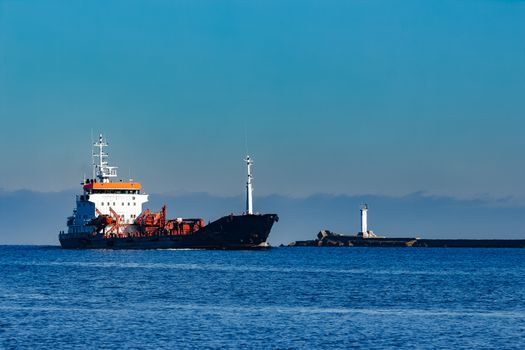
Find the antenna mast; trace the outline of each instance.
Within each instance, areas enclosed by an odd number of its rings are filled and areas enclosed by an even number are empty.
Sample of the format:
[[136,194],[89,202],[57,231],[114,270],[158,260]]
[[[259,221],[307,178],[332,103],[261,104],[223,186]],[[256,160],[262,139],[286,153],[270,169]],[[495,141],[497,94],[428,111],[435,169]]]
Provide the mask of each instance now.
[[[92,151],[92,164],[93,170],[92,179],[95,179],[96,175],[95,155],[94,149]],[[91,129],[91,142],[94,147],[95,144],[93,134],[93,129]]]
[[117,167],[109,166],[107,161],[108,155],[103,149],[108,146],[107,142],[104,139],[101,133],[97,142],[93,144],[94,148],[93,153],[93,159],[98,156],[98,165],[93,160],[93,169],[94,177],[96,176],[100,182],[107,183],[110,177],[117,177]]

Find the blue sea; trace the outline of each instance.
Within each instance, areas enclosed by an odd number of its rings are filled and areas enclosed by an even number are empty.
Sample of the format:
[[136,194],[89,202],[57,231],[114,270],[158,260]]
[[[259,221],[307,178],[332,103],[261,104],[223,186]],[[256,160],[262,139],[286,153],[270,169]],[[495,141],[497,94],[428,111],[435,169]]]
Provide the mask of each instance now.
[[189,348],[210,349],[231,348],[254,349],[357,348],[376,349],[393,348],[416,349],[521,349],[525,348],[525,250],[511,249],[341,248],[278,248],[267,251],[216,251],[194,250],[120,251],[69,251],[54,247],[22,246],[0,246],[0,349],[132,349]]

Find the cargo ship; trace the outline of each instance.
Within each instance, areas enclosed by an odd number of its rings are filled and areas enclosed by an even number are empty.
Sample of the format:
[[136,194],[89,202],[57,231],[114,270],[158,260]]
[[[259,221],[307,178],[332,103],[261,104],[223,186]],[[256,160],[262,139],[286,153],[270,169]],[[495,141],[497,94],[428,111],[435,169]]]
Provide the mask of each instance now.
[[108,156],[104,149],[109,145],[101,134],[98,141],[93,144],[93,177],[82,182],[82,193],[76,196],[76,207],[73,211],[73,215],[67,218],[67,231],[59,232],[59,240],[62,248],[71,249],[178,249],[262,249],[270,247],[267,240],[273,225],[279,219],[277,214],[258,214],[253,212],[252,179],[251,167],[254,161],[248,156],[244,160],[248,168],[246,188],[246,211],[240,215],[230,214],[207,224],[202,218],[183,218],[167,219],[165,205],[157,212],[143,209],[143,205],[148,202],[148,195],[143,192],[141,183],[132,180],[126,181],[111,181],[117,177],[117,167],[109,165]]

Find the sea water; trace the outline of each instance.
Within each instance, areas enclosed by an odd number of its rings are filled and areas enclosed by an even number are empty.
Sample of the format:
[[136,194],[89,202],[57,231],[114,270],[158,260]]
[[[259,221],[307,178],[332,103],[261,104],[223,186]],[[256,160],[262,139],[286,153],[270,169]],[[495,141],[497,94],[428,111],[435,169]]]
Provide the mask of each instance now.
[[482,348],[525,349],[525,250],[513,249],[343,248],[282,248],[260,251],[157,250],[151,251],[65,250],[55,247],[18,246],[0,246],[0,349],[79,349],[239,348],[292,349],[317,348],[403,348],[426,349],[436,348],[465,349]]

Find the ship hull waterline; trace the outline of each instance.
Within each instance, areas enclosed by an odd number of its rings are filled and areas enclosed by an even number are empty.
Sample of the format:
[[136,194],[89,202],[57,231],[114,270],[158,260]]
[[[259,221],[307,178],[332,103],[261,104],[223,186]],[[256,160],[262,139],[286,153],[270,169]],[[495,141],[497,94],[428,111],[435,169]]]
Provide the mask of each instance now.
[[266,249],[270,247],[266,242],[273,225],[278,219],[277,214],[266,214],[262,215],[228,215],[208,224],[193,234],[185,235],[160,235],[129,237],[105,237],[101,234],[70,235],[66,234],[59,236],[61,247],[65,249],[132,249],[136,250],[157,249],[210,249],[233,250],[251,250]]

